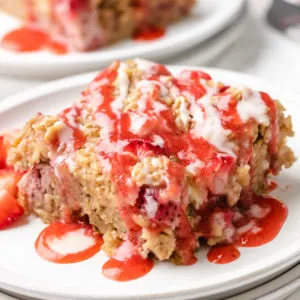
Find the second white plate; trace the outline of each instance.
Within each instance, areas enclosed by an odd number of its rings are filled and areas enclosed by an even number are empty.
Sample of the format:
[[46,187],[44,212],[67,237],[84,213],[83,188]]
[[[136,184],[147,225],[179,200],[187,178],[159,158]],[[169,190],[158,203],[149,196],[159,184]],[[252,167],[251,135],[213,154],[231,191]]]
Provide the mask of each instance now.
[[[96,51],[85,53],[72,53],[60,56],[48,52],[22,53],[14,53],[0,49],[0,73],[10,75],[33,76],[43,78],[49,78],[60,77],[85,71],[94,70],[103,66],[116,59],[126,59],[132,57],[141,57],[153,59],[162,59],[181,52],[197,44],[204,42],[209,38],[214,35],[233,22],[241,13],[245,4],[245,0],[232,0],[228,1],[218,0],[199,0],[191,16],[179,22],[168,27],[166,35],[162,38],[151,42],[137,42],[130,40],[125,40],[115,44]],[[19,25],[19,21],[6,15],[0,13],[0,37],[13,28]]]

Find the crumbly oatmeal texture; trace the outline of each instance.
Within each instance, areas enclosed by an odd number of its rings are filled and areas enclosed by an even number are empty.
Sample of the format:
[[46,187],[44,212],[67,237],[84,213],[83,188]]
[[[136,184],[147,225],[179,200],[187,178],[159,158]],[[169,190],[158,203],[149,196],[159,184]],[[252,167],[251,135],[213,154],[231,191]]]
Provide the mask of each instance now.
[[209,75],[200,71],[185,71],[175,77],[164,66],[139,59],[126,62],[115,62],[99,74],[83,92],[81,101],[66,109],[56,116],[38,114],[25,125],[9,153],[9,162],[18,170],[27,171],[19,184],[19,201],[28,213],[34,213],[48,223],[58,220],[70,221],[79,220],[90,222],[99,233],[103,234],[105,242],[103,248],[110,256],[123,240],[130,240],[144,257],[151,255],[160,260],[169,260],[178,264],[190,264],[195,260],[194,253],[200,246],[198,241],[200,237],[210,245],[233,242],[238,234],[236,220],[251,208],[251,195],[256,194],[260,195],[268,192],[268,176],[278,174],[282,167],[290,167],[296,158],[286,143],[288,137],[293,135],[291,118],[285,115],[283,106],[265,93],[257,92],[245,87],[234,88],[213,81]]

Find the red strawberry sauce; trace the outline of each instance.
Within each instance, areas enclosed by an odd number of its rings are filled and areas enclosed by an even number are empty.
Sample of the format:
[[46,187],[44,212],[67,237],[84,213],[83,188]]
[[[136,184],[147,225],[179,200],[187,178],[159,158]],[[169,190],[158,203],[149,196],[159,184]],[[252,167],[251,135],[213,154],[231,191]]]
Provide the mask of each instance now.
[[133,39],[137,41],[152,41],[160,38],[164,36],[166,32],[167,31],[163,28],[160,28],[152,26],[145,26],[147,27],[143,27],[136,31],[133,36]]
[[108,278],[113,280],[120,281],[128,281],[136,279],[141,277],[147,274],[153,268],[154,264],[152,260],[143,258],[137,253],[136,249],[132,243],[126,240],[120,247],[116,249],[114,255],[103,265],[102,270],[103,275]]
[[207,259],[211,262],[217,264],[226,264],[231,262],[239,258],[240,256],[240,252],[234,245],[230,244],[228,245],[222,245],[216,246],[210,249],[207,255]]
[[[64,264],[80,262],[93,256],[100,251],[103,241],[101,237],[97,234],[95,234],[93,228],[84,224],[78,223],[72,223],[68,224],[57,222],[58,223],[53,223],[45,228],[39,235],[35,243],[35,247],[36,251],[40,257],[48,261],[56,263]],[[78,250],[75,248],[83,242],[82,237],[88,239],[83,241],[86,243],[86,247],[82,247]],[[70,234],[75,235],[71,239]],[[59,243],[65,243],[60,247]],[[70,240],[66,242],[67,238]],[[70,249],[70,252],[66,251]]]
[[18,52],[32,52],[44,50],[49,50],[57,54],[65,54],[67,51],[66,47],[62,44],[51,39],[48,34],[41,30],[30,26],[25,26],[27,27],[22,27],[11,31],[6,34],[2,39],[0,43],[1,47],[7,50]]
[[222,264],[231,262],[237,259],[241,255],[237,247],[258,247],[270,242],[275,238],[280,231],[287,217],[288,213],[287,207],[281,202],[275,198],[269,197],[255,196],[253,203],[258,205],[267,211],[266,215],[261,218],[251,216],[242,220],[241,226],[250,222],[254,224],[250,229],[240,234],[237,238],[234,244],[217,246],[210,249],[207,255],[208,261],[218,264]]

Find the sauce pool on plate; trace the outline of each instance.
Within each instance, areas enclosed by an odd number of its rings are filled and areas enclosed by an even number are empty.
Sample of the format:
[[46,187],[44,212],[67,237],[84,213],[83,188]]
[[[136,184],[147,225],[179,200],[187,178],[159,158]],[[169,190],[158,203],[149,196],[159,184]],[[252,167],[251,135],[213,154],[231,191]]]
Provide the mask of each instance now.
[[137,41],[150,41],[158,39],[164,36],[166,31],[164,28],[162,28],[151,26],[147,26],[149,27],[144,27],[135,32],[133,36],[133,39]]
[[259,218],[251,217],[250,221],[254,222],[254,227],[250,230],[246,232],[241,234],[236,242],[236,245],[242,247],[258,247],[270,242],[277,236],[286,220],[288,214],[288,210],[285,204],[275,198],[269,197],[255,196],[255,202],[261,206],[262,208],[269,209],[269,211],[263,218]]
[[230,245],[223,245],[212,247],[209,251],[207,255],[208,260],[213,263],[218,264],[225,264],[234,261],[240,257],[240,251],[232,244],[228,244]]
[[115,252],[112,258],[111,258],[103,265],[102,270],[103,275],[108,278],[117,281],[128,281],[136,279],[141,277],[145,275],[150,272],[154,265],[153,261],[149,259],[142,258],[136,251],[134,245],[128,241],[124,241],[121,245]]
[[65,54],[67,51],[66,46],[62,44],[51,39],[48,34],[40,30],[30,26],[26,26],[11,31],[6,34],[1,41],[1,47],[7,50],[18,52],[34,52],[48,49],[49,50],[57,54]]
[[35,243],[35,249],[39,256],[44,259],[51,262],[63,264],[81,262],[93,256],[100,251],[103,241],[99,235],[95,234],[92,227],[81,223],[72,223],[68,224],[57,222],[46,227],[39,235]]
[[240,227],[240,229],[245,228],[248,230],[242,230],[234,244],[216,246],[210,249],[207,255],[208,260],[213,263],[220,264],[229,263],[239,258],[240,253],[237,247],[256,247],[261,246],[270,242],[275,238],[280,231],[288,215],[288,210],[285,204],[278,200],[272,197],[254,196],[253,202],[256,206],[252,213],[253,215],[246,220],[247,223]]
[[[2,39],[0,44],[2,48],[12,51],[17,52],[33,52],[45,50],[49,50],[54,53],[59,54],[66,54],[68,51],[65,45],[54,40],[45,32],[32,26],[24,26],[11,31],[6,34]],[[142,28],[133,34],[133,39],[139,41],[150,41],[161,38],[165,35],[165,29],[151,26]]]

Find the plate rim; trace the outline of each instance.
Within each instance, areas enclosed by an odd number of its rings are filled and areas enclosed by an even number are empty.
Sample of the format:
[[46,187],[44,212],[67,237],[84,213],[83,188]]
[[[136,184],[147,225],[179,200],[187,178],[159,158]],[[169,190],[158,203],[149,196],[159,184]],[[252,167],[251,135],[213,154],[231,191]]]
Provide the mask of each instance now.
[[[260,267],[251,272],[247,272],[247,267],[241,267],[242,275],[236,278],[233,278],[229,281],[221,283],[217,287],[212,284],[207,284],[204,290],[201,286],[191,288],[190,285],[182,289],[170,292],[158,293],[154,295],[127,295],[121,299],[128,299],[134,296],[140,299],[151,299],[155,298],[166,299],[186,296],[193,297],[202,297],[214,295],[218,293],[224,292],[243,285],[250,284],[259,280],[275,272],[300,260],[300,236],[299,239],[278,251],[278,252],[264,259]],[[3,98],[0,102],[0,115],[19,105],[32,101],[36,101],[36,98],[66,89],[71,89],[80,85],[84,85],[91,80],[99,72],[90,72],[53,81],[8,97]],[[297,94],[287,90],[279,88],[275,85],[265,80],[255,76],[245,74],[238,72],[215,68],[185,66],[167,65],[171,72],[175,73],[183,69],[200,69],[212,74],[213,77],[220,77],[224,78],[229,75],[234,78],[238,77],[249,86],[256,85],[264,86],[265,90],[270,89],[282,98],[286,98],[290,100],[297,97]],[[42,293],[39,289],[30,289],[26,286],[22,287],[18,284],[17,287],[9,283],[4,280],[0,279],[0,288],[9,285],[15,289],[23,289],[28,292],[39,293],[50,296],[53,295],[67,299],[71,298],[82,299],[88,296],[81,294],[72,295],[61,291],[57,293],[49,292]],[[102,294],[100,297],[104,299],[118,299],[115,296]],[[94,296],[89,295],[89,299],[99,299],[99,296]],[[0,274],[6,272],[0,269]],[[214,291],[209,290],[214,286]],[[228,274],[234,272],[230,271]]]

